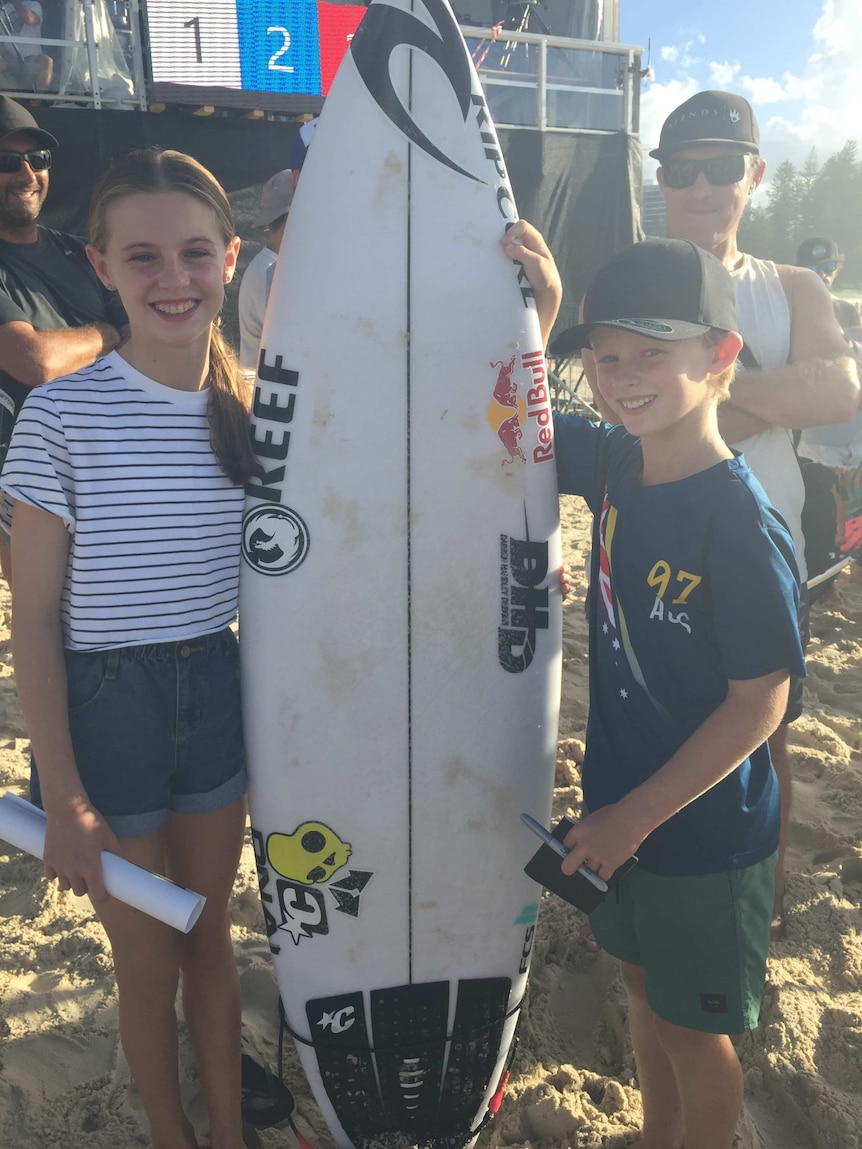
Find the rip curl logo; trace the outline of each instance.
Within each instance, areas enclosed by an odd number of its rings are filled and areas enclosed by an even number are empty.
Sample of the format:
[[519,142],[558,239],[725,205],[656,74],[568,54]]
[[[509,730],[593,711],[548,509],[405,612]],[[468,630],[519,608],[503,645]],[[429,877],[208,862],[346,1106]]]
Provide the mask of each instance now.
[[245,560],[252,568],[262,574],[276,576],[286,574],[298,568],[306,558],[310,543],[308,527],[300,516],[289,508],[278,506],[260,506],[247,512],[243,521],[242,553]]
[[656,320],[642,319],[619,319],[614,321],[614,325],[637,331],[648,331],[669,334],[673,334],[673,328],[666,324]]
[[412,14],[387,4],[375,4],[368,9],[351,43],[351,53],[362,80],[378,105],[402,133],[428,154],[451,169],[473,180],[477,178],[459,166],[431,142],[418,126],[396,91],[390,75],[390,58],[395,49],[403,46],[421,51],[437,63],[446,76],[456,97],[466,123],[471,105],[471,71],[463,39],[443,0],[422,0],[437,30],[438,35],[425,23]]

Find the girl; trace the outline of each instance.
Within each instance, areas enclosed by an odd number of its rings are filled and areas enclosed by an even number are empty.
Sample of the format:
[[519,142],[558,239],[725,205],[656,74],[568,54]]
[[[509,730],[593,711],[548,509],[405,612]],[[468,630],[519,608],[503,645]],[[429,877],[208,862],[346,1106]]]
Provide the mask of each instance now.
[[[226,195],[213,176],[189,155],[146,149],[123,158],[98,183],[91,202],[89,258],[104,285],[119,292],[130,319],[130,337],[118,350],[73,375],[32,390],[16,427],[1,485],[15,500],[13,641],[18,689],[33,748],[32,797],[47,811],[46,872],[63,889],[89,895],[111,941],[117,979],[122,1044],[150,1123],[154,1149],[193,1149],[198,1143],[181,1104],[177,1064],[176,988],[182,971],[184,1013],[197,1056],[209,1113],[211,1149],[241,1149],[239,983],[230,942],[227,908],[243,839],[246,783],[235,638],[229,627],[236,614],[244,483],[253,464],[248,436],[246,391],[216,322],[240,249]],[[99,852],[106,849],[207,895],[205,911],[186,937],[105,894]]]

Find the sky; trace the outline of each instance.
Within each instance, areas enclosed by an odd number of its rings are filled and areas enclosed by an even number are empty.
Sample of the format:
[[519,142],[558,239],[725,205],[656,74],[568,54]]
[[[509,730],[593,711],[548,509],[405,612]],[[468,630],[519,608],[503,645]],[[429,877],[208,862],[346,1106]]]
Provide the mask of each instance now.
[[640,137],[644,146],[644,178],[654,179],[655,162],[645,154],[657,144],[661,125],[669,112],[698,90],[719,89],[739,93],[751,101],[760,124],[762,153],[772,171],[785,159],[801,166],[814,148],[820,164],[852,138],[862,141],[862,0],[721,0],[717,3],[692,4],[690,0],[620,0],[620,41],[644,47],[643,67],[647,62],[646,45],[651,39],[651,63],[655,78],[642,84]]

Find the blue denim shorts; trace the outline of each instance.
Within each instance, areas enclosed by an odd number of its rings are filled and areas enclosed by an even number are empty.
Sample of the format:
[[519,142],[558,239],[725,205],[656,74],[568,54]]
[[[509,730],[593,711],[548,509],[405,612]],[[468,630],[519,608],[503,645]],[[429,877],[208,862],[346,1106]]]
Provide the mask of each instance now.
[[[78,769],[91,802],[119,837],[137,837],[156,832],[166,824],[169,810],[181,814],[210,813],[231,804],[246,792],[247,783],[240,700],[238,645],[232,630],[226,628],[220,632],[178,642],[116,648],[99,651],[66,651],[70,731]],[[31,799],[42,805],[36,761],[31,762]]]

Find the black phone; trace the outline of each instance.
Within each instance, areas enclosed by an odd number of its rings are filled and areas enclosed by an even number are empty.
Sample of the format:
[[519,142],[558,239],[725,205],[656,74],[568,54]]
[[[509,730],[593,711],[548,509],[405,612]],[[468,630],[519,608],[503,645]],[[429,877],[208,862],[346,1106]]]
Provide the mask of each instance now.
[[[564,874],[561,869],[561,855],[552,847],[543,843],[524,868],[525,873],[535,881],[585,913],[590,913],[600,905],[609,892],[639,860],[634,855],[621,864],[604,884],[607,888],[603,891],[598,883],[579,871],[571,875]],[[576,823],[565,815],[550,831],[551,837],[561,843]]]

